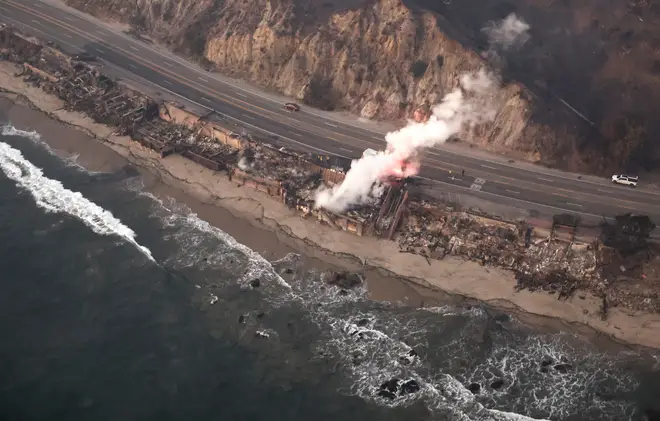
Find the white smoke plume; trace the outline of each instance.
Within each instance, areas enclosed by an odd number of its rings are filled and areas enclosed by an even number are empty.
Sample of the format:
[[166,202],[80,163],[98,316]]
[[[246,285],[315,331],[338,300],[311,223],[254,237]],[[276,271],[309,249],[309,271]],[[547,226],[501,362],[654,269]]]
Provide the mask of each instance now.
[[498,47],[506,51],[515,47],[519,47],[529,40],[530,36],[528,32],[531,26],[514,13],[510,13],[506,18],[498,22],[493,22],[482,30],[488,37],[491,49]]
[[353,162],[351,168],[341,184],[330,189],[321,189],[316,193],[316,207],[338,212],[342,212],[352,205],[364,204],[374,199],[374,185],[379,186],[388,176],[403,177],[415,175],[420,167],[415,158],[422,150],[444,142],[457,133],[464,127],[492,120],[496,113],[490,101],[499,86],[496,76],[482,69],[475,73],[463,75],[460,80],[460,86],[443,98],[442,102],[434,107],[428,121],[423,123],[412,123],[397,131],[386,134],[387,149],[373,156],[367,156]]
[[[344,211],[351,206],[368,203],[380,195],[383,190],[382,185],[389,177],[404,178],[417,174],[419,167],[418,155],[425,149],[444,142],[464,128],[493,120],[496,112],[493,99],[499,88],[498,76],[483,70],[461,76],[459,87],[444,97],[441,103],[433,107],[429,120],[423,123],[413,122],[398,131],[391,132],[386,135],[387,148],[373,156],[366,156],[352,162],[351,168],[341,184],[330,189],[322,188],[316,194],[316,207],[338,212]],[[483,29],[489,37],[490,49],[496,57],[495,46],[507,50],[525,43],[529,38],[529,25],[515,14],[511,14],[500,22],[494,23]]]

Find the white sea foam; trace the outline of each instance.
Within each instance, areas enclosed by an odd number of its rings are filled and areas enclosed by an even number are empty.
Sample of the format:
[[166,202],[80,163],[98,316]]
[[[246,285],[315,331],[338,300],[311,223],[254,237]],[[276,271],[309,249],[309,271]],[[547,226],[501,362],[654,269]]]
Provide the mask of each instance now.
[[[576,401],[582,400],[582,406],[595,402],[585,395],[565,393],[561,388],[570,383],[569,390],[593,388],[599,367],[592,359],[588,368],[579,367],[563,376],[551,376],[539,384],[527,383],[519,395],[508,393],[519,372],[529,371],[531,363],[538,364],[544,351],[548,349],[548,340],[538,336],[529,346],[512,343],[495,344],[493,349],[486,351],[486,361],[470,372],[456,372],[442,368],[410,351],[419,350],[443,354],[447,360],[456,358],[481,335],[490,340],[486,323],[488,313],[479,307],[463,308],[444,306],[413,312],[393,304],[369,302],[364,287],[339,294],[340,288],[328,286],[319,281],[319,271],[314,272],[290,285],[277,275],[273,265],[295,263],[296,256],[290,255],[271,263],[227,234],[203,221],[184,206],[162,201],[146,193],[154,199],[165,215],[158,213],[167,226],[174,230],[183,250],[177,257],[179,265],[227,267],[227,258],[238,250],[247,260],[248,270],[239,278],[240,283],[252,278],[275,279],[287,287],[273,290],[259,289],[269,301],[279,303],[301,303],[311,318],[328,335],[317,344],[320,351],[317,358],[336,358],[352,384],[343,393],[355,395],[379,405],[406,406],[416,402],[424,402],[429,410],[446,415],[451,420],[529,421],[534,419],[522,414],[489,408],[506,408],[521,412],[531,411],[536,414],[567,414],[579,407]],[[376,395],[377,386],[393,378],[416,381],[420,386],[420,391],[390,400]],[[491,370],[507,381],[500,391],[488,391]],[[463,385],[481,380],[482,394],[475,396]],[[562,395],[535,404],[536,397],[555,389]],[[429,345],[428,337],[439,332],[447,343]],[[513,355],[527,355],[528,364],[517,364]],[[461,327],[449,340],[446,334],[456,329],[456,325],[451,321],[457,321]],[[223,247],[208,241],[209,236],[219,240]],[[604,374],[616,379],[616,372]],[[274,292],[279,298],[266,297]]]
[[0,134],[7,136],[13,136],[25,138],[40,146],[49,153],[54,156],[60,157],[64,162],[66,166],[75,168],[82,172],[92,175],[97,174],[103,174],[103,172],[97,171],[91,171],[83,166],[78,161],[80,154],[75,154],[63,158],[45,142],[42,140],[41,136],[38,132],[19,129],[8,123],[3,125]]
[[65,213],[78,219],[98,234],[105,235],[116,235],[133,245],[150,259],[154,260],[149,249],[141,245],[136,241],[134,232],[108,211],[95,204],[84,197],[78,192],[74,192],[65,188],[59,181],[45,177],[41,170],[23,157],[22,153],[4,142],[0,142],[0,167],[8,178],[16,182],[18,186],[26,190],[31,194],[38,206],[49,212]]
[[[568,344],[568,339],[565,335],[557,336],[534,336],[527,336],[522,343],[512,346],[505,341],[496,342],[485,361],[465,376],[466,381],[479,382],[482,386],[490,384],[495,378],[504,380],[504,385],[495,391],[487,387],[482,387],[481,394],[484,399],[493,403],[506,399],[516,407],[547,413],[552,418],[562,419],[577,413],[586,414],[587,410],[595,408],[602,412],[597,417],[602,420],[624,421],[623,414],[633,415],[635,405],[616,399],[603,399],[595,392],[595,387],[606,388],[599,394],[611,396],[622,395],[636,389],[637,383],[633,376],[617,371],[611,357],[602,354],[590,352],[586,349],[575,349]],[[570,363],[568,371],[563,373],[553,369],[554,364]],[[549,363],[546,372],[542,372],[540,364],[546,359]],[[515,402],[511,402],[511,396],[516,396]],[[526,391],[532,391],[535,393],[521,393]],[[615,418],[609,418],[613,413]]]
[[[186,206],[172,201],[166,202],[147,192],[141,192],[141,194],[152,199],[157,206],[167,212],[161,219],[165,224],[178,230],[175,235],[182,244],[184,253],[178,257],[178,264],[184,266],[200,266],[203,262],[207,265],[218,265],[227,264],[227,257],[234,253],[238,253],[246,258],[246,264],[239,282],[245,283],[256,278],[264,278],[271,279],[288,290],[292,287],[276,272],[271,263],[258,253],[239,242],[230,235],[201,219]],[[205,241],[205,237],[209,235],[218,240],[227,248],[223,250],[204,250],[199,246]]]
[[41,141],[41,135],[35,131],[29,131],[18,129],[10,124],[4,124],[0,133],[4,136],[16,136],[26,138],[35,142]]

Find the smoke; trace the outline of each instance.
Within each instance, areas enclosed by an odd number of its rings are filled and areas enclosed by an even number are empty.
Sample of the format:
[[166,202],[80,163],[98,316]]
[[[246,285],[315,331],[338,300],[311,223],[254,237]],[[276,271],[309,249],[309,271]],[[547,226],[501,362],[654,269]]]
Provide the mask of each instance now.
[[518,17],[515,13],[511,13],[505,18],[498,22],[492,22],[482,30],[488,37],[491,50],[498,48],[506,51],[513,48],[522,46],[530,37],[529,33],[530,25]]
[[496,111],[492,104],[492,98],[500,84],[496,76],[483,70],[474,73],[463,75],[460,79],[460,86],[445,96],[441,102],[432,109],[432,114],[426,123],[412,123],[397,131],[386,134],[387,149],[372,156],[368,156],[353,161],[350,169],[342,183],[329,189],[325,188],[318,191],[316,197],[316,206],[337,212],[342,212],[352,205],[358,205],[368,203],[378,197],[374,190],[382,191],[382,184],[388,177],[403,178],[417,174],[419,167],[418,155],[422,150],[444,142],[467,126],[471,126],[494,119]]
[[[322,188],[317,191],[315,207],[342,213],[351,206],[365,204],[377,199],[383,191],[383,185],[391,176],[399,179],[417,174],[420,166],[419,156],[423,150],[444,142],[465,128],[493,120],[497,114],[493,99],[500,86],[499,77],[483,69],[462,76],[458,87],[444,97],[440,103],[433,107],[431,116],[427,122],[413,122],[401,129],[387,134],[385,138],[387,147],[385,151],[353,161],[350,169],[341,184],[330,188]],[[493,23],[483,30],[488,34],[492,52],[497,45],[505,50],[524,44],[529,38],[528,30],[530,26],[513,13],[498,23]]]

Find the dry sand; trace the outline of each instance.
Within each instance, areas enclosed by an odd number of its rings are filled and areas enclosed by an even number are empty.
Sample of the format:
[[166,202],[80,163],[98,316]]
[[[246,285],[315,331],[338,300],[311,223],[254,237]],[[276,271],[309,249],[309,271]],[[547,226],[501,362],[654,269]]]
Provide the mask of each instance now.
[[[60,122],[40,118],[28,118],[29,113],[15,111],[9,115],[16,127],[34,129],[41,133],[53,133],[45,125],[66,123],[84,132],[78,136],[56,136],[46,139],[51,146],[66,154],[78,154],[83,165],[95,170],[116,168],[117,155],[107,153],[107,147],[138,167],[149,170],[147,189],[163,195],[173,196],[186,203],[204,219],[217,226],[255,250],[283,250],[281,246],[265,245],[269,241],[277,241],[289,250],[301,251],[326,265],[340,265],[350,269],[373,268],[369,285],[373,298],[389,300],[407,299],[412,306],[444,299],[442,292],[479,300],[520,315],[529,320],[531,315],[542,316],[553,329],[588,332],[587,325],[622,342],[660,349],[660,314],[631,314],[612,308],[606,321],[601,320],[598,314],[600,301],[596,297],[584,296],[561,301],[549,294],[514,291],[515,281],[511,272],[452,257],[428,261],[422,256],[400,253],[395,243],[368,237],[360,237],[322,225],[313,220],[306,220],[289,208],[252,189],[239,187],[228,180],[225,175],[216,173],[177,155],[162,159],[156,154],[143,148],[127,137],[113,136],[111,128],[98,124],[81,114],[64,110],[62,101],[26,84],[14,75],[18,69],[10,63],[0,62],[0,87],[13,93],[4,96],[13,100],[21,99],[16,94],[22,95],[35,107]],[[396,277],[407,278],[412,284],[397,282]],[[271,232],[269,240],[264,237],[264,229]],[[99,142],[90,142],[87,135],[95,137]],[[228,212],[235,217],[228,225]]]

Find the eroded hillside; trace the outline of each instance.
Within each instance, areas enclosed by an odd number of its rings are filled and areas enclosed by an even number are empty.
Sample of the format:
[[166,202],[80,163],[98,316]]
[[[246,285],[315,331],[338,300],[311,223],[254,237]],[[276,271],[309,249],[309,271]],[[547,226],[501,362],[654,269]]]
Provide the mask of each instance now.
[[70,5],[100,17],[130,23],[182,54],[211,62],[218,70],[276,90],[309,104],[325,108],[343,108],[370,118],[400,119],[437,102],[442,96],[457,86],[460,74],[484,66],[483,53],[490,48],[483,27],[514,12],[531,24],[531,39],[520,49],[499,52],[498,68],[510,82],[504,85],[498,97],[498,113],[494,122],[462,135],[465,140],[500,151],[517,151],[529,158],[565,168],[595,172],[611,171],[629,167],[654,168],[660,147],[653,139],[660,133],[660,120],[653,119],[654,107],[660,94],[660,39],[659,13],[642,0],[579,0],[575,2],[548,0],[517,0],[485,3],[481,0],[442,1],[413,0],[403,4],[400,0],[159,0],[66,0]]

